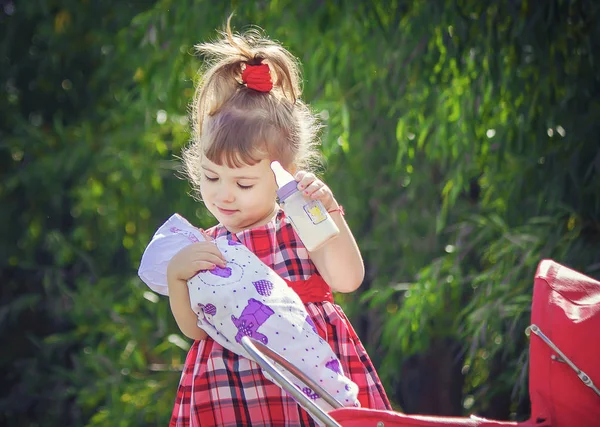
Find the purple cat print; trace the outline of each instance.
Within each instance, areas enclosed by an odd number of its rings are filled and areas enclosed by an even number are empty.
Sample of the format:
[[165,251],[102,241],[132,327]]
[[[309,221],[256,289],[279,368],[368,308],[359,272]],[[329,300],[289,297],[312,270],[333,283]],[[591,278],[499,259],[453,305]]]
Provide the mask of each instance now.
[[258,331],[258,329],[274,312],[270,307],[255,299],[252,298],[248,300],[248,304],[243,310],[238,319],[233,314],[231,317],[234,324],[239,331],[235,337],[236,342],[240,343],[242,336],[248,336],[260,341],[264,344],[268,344],[268,337]]

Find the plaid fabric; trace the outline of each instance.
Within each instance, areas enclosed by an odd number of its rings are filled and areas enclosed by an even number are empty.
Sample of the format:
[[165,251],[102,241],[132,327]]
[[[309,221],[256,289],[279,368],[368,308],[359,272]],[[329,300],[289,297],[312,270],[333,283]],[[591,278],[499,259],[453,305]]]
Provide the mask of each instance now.
[[[209,338],[202,341],[194,341],[186,359],[169,427],[196,427],[216,426],[223,427],[256,426],[291,427],[316,425],[310,416],[284,391],[264,377],[258,365],[225,349]],[[306,307],[321,337],[327,341],[338,356],[345,372],[359,387],[358,398],[362,407],[377,409],[391,409],[388,399],[369,357],[351,325],[340,307],[330,302],[309,302]],[[213,237],[223,236],[243,243],[284,279],[295,282],[306,280],[317,272],[307,253],[281,210],[274,220],[264,226],[234,234],[219,225],[206,232]]]

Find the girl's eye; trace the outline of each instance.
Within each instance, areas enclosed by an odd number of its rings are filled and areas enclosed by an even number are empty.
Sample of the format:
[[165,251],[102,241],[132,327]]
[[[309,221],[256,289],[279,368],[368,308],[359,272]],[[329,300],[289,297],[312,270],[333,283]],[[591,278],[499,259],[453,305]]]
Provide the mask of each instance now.
[[247,190],[252,188],[253,186],[254,185],[249,185],[245,186],[245,185],[238,184],[238,187],[243,190]]
[[210,177],[206,175],[203,176],[207,179],[207,180],[212,182],[217,181],[218,178],[214,177]]

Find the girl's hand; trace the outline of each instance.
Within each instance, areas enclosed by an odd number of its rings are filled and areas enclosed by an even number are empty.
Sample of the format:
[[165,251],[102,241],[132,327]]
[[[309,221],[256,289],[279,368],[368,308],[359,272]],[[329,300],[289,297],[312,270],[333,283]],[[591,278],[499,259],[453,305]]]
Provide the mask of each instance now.
[[200,271],[213,269],[217,266],[226,267],[226,262],[223,256],[214,243],[207,241],[189,244],[177,253],[170,261],[167,268],[167,276],[180,280],[186,281],[193,277]]
[[302,192],[303,196],[315,200],[320,200],[326,210],[330,210],[338,208],[339,206],[334,197],[329,187],[312,173],[304,171],[300,171],[296,173],[295,178],[298,183],[298,189]]

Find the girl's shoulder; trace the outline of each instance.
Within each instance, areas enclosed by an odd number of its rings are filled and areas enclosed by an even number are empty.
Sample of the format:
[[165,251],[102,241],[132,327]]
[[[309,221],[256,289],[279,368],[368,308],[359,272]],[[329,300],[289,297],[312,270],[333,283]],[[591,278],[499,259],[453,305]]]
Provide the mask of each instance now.
[[292,228],[290,221],[286,217],[282,209],[280,207],[277,212],[270,221],[262,225],[235,233],[233,233],[228,230],[220,223],[203,231],[213,238],[222,237],[226,237],[229,239],[243,240],[243,236],[260,235],[278,235],[282,231]]

